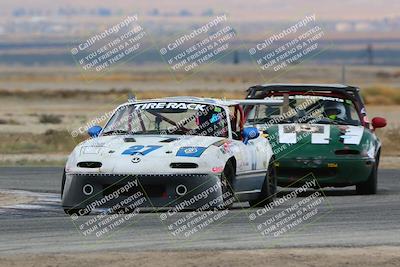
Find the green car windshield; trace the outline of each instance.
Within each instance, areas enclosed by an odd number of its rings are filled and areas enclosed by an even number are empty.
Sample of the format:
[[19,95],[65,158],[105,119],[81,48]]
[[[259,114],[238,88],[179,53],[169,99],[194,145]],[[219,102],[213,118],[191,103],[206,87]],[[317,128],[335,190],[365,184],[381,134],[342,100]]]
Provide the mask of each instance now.
[[282,106],[270,106],[263,104],[258,104],[252,107],[247,116],[247,122],[254,124],[267,124],[302,123],[330,124],[353,125],[362,125],[359,115],[354,104],[351,100],[336,97],[332,97],[313,95],[290,95],[285,98],[282,96],[268,97],[267,100],[284,100]]

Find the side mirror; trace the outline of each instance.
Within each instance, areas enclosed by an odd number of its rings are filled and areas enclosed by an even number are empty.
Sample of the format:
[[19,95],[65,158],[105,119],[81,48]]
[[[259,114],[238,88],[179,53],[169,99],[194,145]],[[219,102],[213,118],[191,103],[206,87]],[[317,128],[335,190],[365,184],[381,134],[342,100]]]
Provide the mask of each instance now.
[[92,127],[88,129],[88,135],[93,138],[98,136],[102,129],[102,127],[100,126],[92,126]]
[[242,130],[243,143],[246,144],[247,144],[249,140],[257,138],[259,136],[259,132],[257,128],[255,127],[247,127]]
[[372,120],[372,125],[374,129],[378,128],[382,128],[386,126],[387,124],[386,119],[384,118],[378,117],[374,117]]

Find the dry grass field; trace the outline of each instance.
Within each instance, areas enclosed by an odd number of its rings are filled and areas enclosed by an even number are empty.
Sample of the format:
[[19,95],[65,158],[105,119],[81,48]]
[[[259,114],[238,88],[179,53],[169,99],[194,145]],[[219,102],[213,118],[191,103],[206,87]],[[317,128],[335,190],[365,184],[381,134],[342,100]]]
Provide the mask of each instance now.
[[293,248],[244,250],[198,251],[138,252],[100,251],[100,252],[44,254],[23,254],[0,257],[0,266],[60,266],[60,267],[73,265],[88,266],[104,265],[121,266],[169,266],[173,267],[186,266],[218,266],[222,267],[243,266],[270,266],[272,267],[279,266],[305,267],[322,265],[327,267],[340,266],[368,267],[377,266],[393,267],[400,265],[399,247],[381,246],[357,248]]

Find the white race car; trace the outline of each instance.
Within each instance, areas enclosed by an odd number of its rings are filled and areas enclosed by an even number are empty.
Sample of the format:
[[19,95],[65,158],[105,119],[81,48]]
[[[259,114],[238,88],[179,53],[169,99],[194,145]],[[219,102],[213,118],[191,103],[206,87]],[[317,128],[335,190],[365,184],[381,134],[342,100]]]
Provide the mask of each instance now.
[[94,126],[87,131],[92,138],[80,143],[68,157],[62,182],[62,206],[66,213],[84,215],[96,208],[110,208],[116,211],[123,208],[154,207],[173,208],[177,211],[186,209],[193,210],[203,210],[213,208],[229,208],[233,201],[249,201],[251,205],[261,205],[270,202],[276,189],[276,178],[271,162],[273,155],[269,142],[253,127],[244,128],[244,113],[239,101],[228,101],[191,97],[171,97],[167,98],[127,102],[117,108],[103,129],[99,126]]

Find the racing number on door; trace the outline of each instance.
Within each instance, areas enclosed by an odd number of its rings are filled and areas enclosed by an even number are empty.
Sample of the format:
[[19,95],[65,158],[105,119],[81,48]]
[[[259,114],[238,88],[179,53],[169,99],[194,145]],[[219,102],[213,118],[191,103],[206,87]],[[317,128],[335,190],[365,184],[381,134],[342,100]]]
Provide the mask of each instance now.
[[137,146],[132,146],[121,153],[124,155],[135,155],[139,154],[144,156],[145,155],[149,154],[151,152],[156,150],[163,146],[149,145],[145,146],[141,145],[135,145]]

